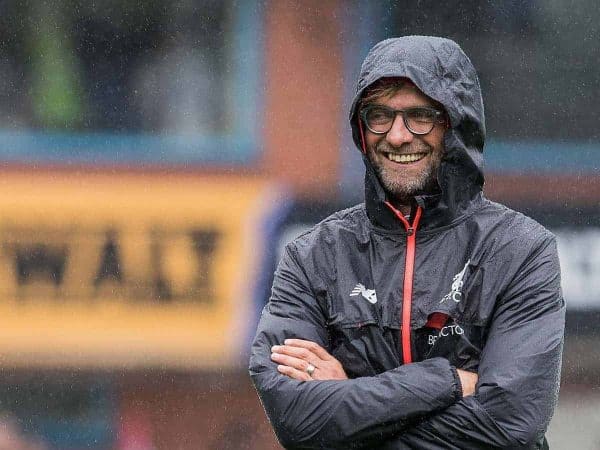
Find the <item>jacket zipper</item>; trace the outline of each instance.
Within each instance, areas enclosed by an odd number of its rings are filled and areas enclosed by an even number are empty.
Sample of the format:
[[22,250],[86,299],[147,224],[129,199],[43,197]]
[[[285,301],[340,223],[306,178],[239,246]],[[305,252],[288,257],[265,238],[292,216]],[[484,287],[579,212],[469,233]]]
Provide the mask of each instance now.
[[403,363],[408,364],[412,362],[411,335],[411,313],[415,255],[416,249],[416,233],[422,213],[421,207],[418,207],[414,218],[411,225],[401,213],[390,203],[386,201],[386,204],[403,224],[407,233],[407,246],[405,260],[405,265],[403,287],[403,295],[401,325],[401,339]]

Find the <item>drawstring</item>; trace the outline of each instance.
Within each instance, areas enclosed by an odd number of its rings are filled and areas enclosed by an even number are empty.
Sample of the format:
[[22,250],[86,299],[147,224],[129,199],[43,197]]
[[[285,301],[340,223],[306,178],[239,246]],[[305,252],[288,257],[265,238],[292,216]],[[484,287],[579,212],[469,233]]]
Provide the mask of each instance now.
[[360,115],[357,115],[358,125],[360,132],[361,142],[362,146],[362,150],[363,154],[366,154],[366,147],[364,134],[362,126],[362,122],[360,118]]

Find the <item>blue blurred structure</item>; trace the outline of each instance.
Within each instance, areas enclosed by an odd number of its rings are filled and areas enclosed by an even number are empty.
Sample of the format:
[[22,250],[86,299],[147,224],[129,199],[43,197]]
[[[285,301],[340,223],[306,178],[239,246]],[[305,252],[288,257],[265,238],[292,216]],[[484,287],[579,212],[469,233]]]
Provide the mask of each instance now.
[[[203,9],[184,4],[163,9],[139,5],[130,12],[138,15],[128,24],[127,14],[114,5],[107,10],[80,4],[75,15],[57,20],[64,29],[58,38],[64,53],[58,53],[55,65],[33,65],[29,62],[44,57],[30,41],[42,23],[53,19],[31,16],[38,6],[36,2],[21,5],[6,1],[0,8],[6,27],[0,53],[5,62],[0,67],[0,76],[6,76],[5,86],[0,86],[0,108],[5,118],[0,120],[0,160],[8,162],[86,164],[185,164],[197,166],[254,164],[259,156],[263,81],[262,73],[263,55],[262,5],[242,1],[231,5],[208,2]],[[78,113],[61,124],[49,122],[38,110],[43,109],[59,111],[76,100]],[[64,77],[75,78],[80,87],[77,98],[68,97],[74,85],[60,82]],[[38,71],[48,70],[40,76],[49,92],[36,91],[35,81]],[[58,12],[67,12],[67,3],[57,2]],[[44,40],[49,37],[41,33],[36,39]],[[8,22],[11,15],[19,20]],[[17,78],[19,70],[26,76]]]

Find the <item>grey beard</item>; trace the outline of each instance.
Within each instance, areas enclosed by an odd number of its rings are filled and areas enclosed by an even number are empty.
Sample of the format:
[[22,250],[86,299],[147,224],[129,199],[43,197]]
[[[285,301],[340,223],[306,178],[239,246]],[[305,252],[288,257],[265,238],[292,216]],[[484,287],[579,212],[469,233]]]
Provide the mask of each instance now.
[[[400,203],[408,205],[416,195],[433,194],[439,189],[437,181],[437,173],[440,162],[436,157],[432,162],[420,175],[418,178],[410,180],[400,179],[393,175],[388,174],[383,165],[378,165],[371,160],[376,173],[384,189],[389,196]],[[376,149],[371,149],[372,154],[376,152],[381,154],[395,150],[383,140],[378,144]],[[434,150],[427,144],[421,143],[421,146],[412,148],[411,152],[425,151],[433,153]]]
[[374,166],[375,171],[384,189],[389,196],[403,204],[408,204],[416,195],[431,194],[438,190],[437,177],[437,168],[433,164],[428,166],[426,170],[416,179],[408,180],[397,179],[393,176],[389,176],[384,167],[375,165]]

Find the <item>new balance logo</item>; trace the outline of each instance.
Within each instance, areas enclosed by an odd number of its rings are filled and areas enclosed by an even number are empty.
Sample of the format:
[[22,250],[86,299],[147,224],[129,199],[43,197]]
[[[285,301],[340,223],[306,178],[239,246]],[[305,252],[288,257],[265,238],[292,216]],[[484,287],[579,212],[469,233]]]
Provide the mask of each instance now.
[[372,304],[375,304],[377,301],[376,293],[374,289],[367,289],[363,284],[359,283],[355,287],[350,294],[350,296],[356,296],[361,295],[368,301]]
[[462,270],[454,276],[451,287],[451,291],[443,297],[440,303],[442,303],[447,300],[453,300],[456,304],[460,302],[462,298],[462,294],[463,280],[465,273],[470,262],[470,259],[469,259]]

